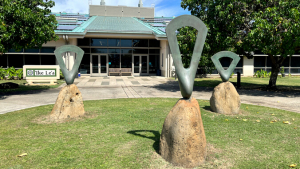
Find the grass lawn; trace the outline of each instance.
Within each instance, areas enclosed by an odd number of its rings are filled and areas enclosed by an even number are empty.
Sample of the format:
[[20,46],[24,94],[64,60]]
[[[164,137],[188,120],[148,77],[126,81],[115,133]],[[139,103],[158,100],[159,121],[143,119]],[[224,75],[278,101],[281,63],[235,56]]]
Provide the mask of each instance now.
[[0,94],[5,94],[13,92],[25,91],[36,90],[43,90],[52,88],[56,88],[58,87],[66,81],[62,80],[58,80],[56,85],[47,85],[35,86],[31,86],[23,85],[27,83],[26,80],[0,80],[0,84],[3,83],[11,82],[14,83],[19,84],[19,88],[13,89],[0,89]]
[[[41,124],[36,120],[50,113],[54,105],[43,106],[9,113],[0,116],[0,168],[117,168],[175,168],[162,159],[157,153],[159,149],[159,138],[165,118],[178,99],[144,98],[146,99],[123,99],[92,101],[84,101],[85,109],[89,115],[82,119],[73,120],[63,123]],[[220,115],[209,111],[209,102],[199,100],[207,142],[208,155],[205,163],[201,167],[210,168],[288,168],[292,164],[297,164],[296,168],[300,166],[300,114],[276,109],[242,104],[241,109],[242,114],[233,116]],[[16,156],[25,153],[29,154],[23,157]],[[288,121],[292,124],[284,124],[283,121]]]
[[[285,78],[278,77],[277,81],[276,85],[277,84],[278,89],[295,90],[300,90],[300,77],[283,77]],[[269,78],[261,78],[245,77],[241,77],[241,88],[251,89],[256,88],[264,87],[268,85],[269,83]],[[220,77],[216,77],[218,78],[196,78],[195,81],[195,86],[212,87],[214,87],[221,83],[222,81]],[[237,82],[237,78],[236,77],[228,79],[231,82]]]

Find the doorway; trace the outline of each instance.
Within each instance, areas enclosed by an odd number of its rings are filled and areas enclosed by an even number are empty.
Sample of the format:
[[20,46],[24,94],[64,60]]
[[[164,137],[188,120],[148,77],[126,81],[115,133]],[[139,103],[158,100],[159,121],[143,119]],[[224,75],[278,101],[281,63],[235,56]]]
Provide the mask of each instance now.
[[149,75],[149,56],[147,55],[133,55],[133,59],[132,57],[133,63],[133,74],[134,76],[138,76]]
[[105,54],[91,54],[90,58],[91,62],[91,76],[107,76],[108,72],[108,56]]

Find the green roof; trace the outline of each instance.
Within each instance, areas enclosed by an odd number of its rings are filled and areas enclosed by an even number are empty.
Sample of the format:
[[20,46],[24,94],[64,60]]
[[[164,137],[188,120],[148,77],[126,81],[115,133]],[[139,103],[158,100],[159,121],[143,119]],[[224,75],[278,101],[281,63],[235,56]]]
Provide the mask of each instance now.
[[71,31],[63,30],[55,30],[56,33],[70,33],[74,34],[72,33],[79,34],[84,34],[86,33],[86,29],[94,20],[97,16],[94,16],[88,19],[88,20],[84,22],[80,25]]
[[[166,33],[161,29],[165,29],[165,27],[156,27],[151,25],[154,23],[145,22],[141,19],[133,17],[122,17],[102,16],[93,16],[88,19],[88,20],[81,22],[83,23],[72,30],[56,30],[54,31],[58,34],[67,34],[84,35],[88,32],[109,33],[120,33],[141,34],[152,34],[158,37],[166,37]],[[160,19],[160,17],[156,17],[154,18]],[[57,18],[62,20],[65,18]],[[173,19],[172,17],[167,18],[169,19]],[[167,19],[165,16],[164,19]]]
[[129,17],[117,17],[101,16],[97,16],[93,22],[87,27],[87,32],[97,32],[116,33],[134,33],[149,34],[153,34],[153,33],[152,29],[146,26],[140,22],[135,18]]

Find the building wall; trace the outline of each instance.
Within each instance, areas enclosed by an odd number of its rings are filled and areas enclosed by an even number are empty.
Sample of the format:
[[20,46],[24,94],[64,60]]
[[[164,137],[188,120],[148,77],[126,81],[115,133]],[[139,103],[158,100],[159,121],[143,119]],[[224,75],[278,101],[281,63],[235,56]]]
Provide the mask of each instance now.
[[168,52],[168,45],[167,40],[161,40],[161,44],[160,42],[161,47],[160,54],[161,52],[160,57],[160,61],[161,59],[160,64],[161,76],[166,77],[167,77],[167,58],[169,53]]
[[243,71],[243,75],[246,76],[251,76],[255,75],[253,74],[254,68],[254,58],[250,59],[248,59],[248,58],[244,56]]

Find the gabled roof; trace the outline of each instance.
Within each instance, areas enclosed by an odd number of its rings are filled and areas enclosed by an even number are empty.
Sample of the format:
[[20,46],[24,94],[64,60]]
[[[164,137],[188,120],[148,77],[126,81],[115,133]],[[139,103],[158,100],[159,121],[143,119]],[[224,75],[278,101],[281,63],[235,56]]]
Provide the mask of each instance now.
[[[166,26],[174,17],[164,17],[146,18],[124,17],[100,16],[95,16],[89,17],[88,14],[81,14],[59,13],[51,13],[52,15],[56,15],[56,17],[59,22],[59,28],[65,27],[69,29],[63,30],[55,30],[56,34],[60,34],[79,35],[84,36],[87,32],[96,33],[115,33],[136,34],[143,34],[147,35],[152,34],[158,37],[166,37],[166,34],[164,30]],[[73,25],[73,27],[66,23],[66,20]],[[76,21],[73,22],[74,18]]]
[[144,34],[153,34],[153,32],[152,30],[141,23],[136,19],[132,17],[118,17],[100,16],[96,16],[95,20],[87,27],[87,32],[96,32],[115,33],[132,33],[137,34],[135,33]]

